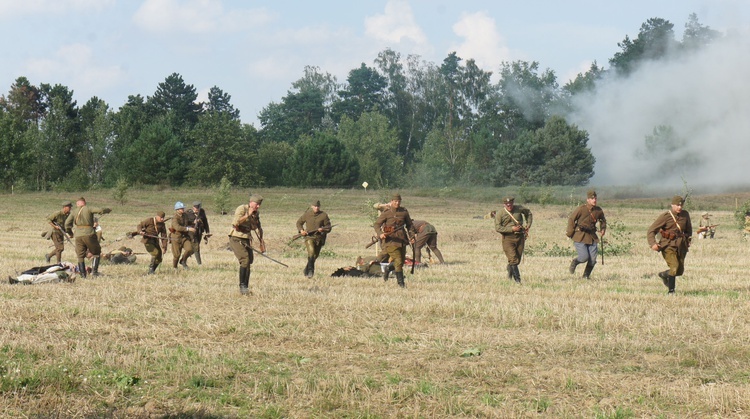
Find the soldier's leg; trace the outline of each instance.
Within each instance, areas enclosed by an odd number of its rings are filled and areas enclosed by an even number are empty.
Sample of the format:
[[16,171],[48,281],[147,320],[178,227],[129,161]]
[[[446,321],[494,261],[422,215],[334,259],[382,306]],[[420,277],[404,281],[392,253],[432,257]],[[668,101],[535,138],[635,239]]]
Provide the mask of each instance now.
[[[64,245],[65,239],[61,232],[57,234],[53,234],[52,239],[55,248],[53,253],[56,258],[56,262],[59,264],[62,260],[62,254],[64,250]],[[51,260],[51,255],[50,258]]]
[[[399,247],[400,256],[401,260],[401,270],[398,270],[398,268],[396,268],[395,273],[397,279],[397,283],[401,288],[405,288],[405,283],[403,269],[403,262],[405,259],[405,254],[406,248],[404,247]],[[395,264],[394,262],[394,266],[396,266]]]
[[201,253],[200,251],[201,243],[199,238],[198,240],[192,241],[192,248],[193,254],[195,257],[196,264],[200,265],[202,264]]
[[175,269],[177,268],[182,250],[181,239],[180,239],[173,237],[171,243],[171,247],[173,259],[173,263],[172,264]]
[[158,244],[155,240],[150,240],[146,243],[144,243],[145,250],[151,257],[148,274],[154,274],[159,264],[161,263],[162,255],[161,249]]
[[589,279],[592,272],[597,262],[598,250],[598,243],[593,243],[586,246],[587,253],[588,257],[587,264],[583,274],[583,278]]
[[669,267],[669,270],[667,280],[667,285],[669,289],[668,294],[674,294],[675,292],[676,282],[675,278],[680,268],[679,256],[677,250],[673,248],[667,248],[662,251],[662,254]]
[[88,277],[87,276],[85,261],[87,252],[87,248],[84,242],[83,237],[75,237],[75,247],[78,267],[80,275],[84,278]]
[[427,235],[421,234],[423,235],[419,235],[417,239],[413,245],[415,248],[415,255],[414,262],[418,264],[421,263],[422,252],[421,249],[427,244],[427,240],[429,236]]
[[516,283],[521,283],[521,278],[519,268],[519,264],[522,259],[525,246],[525,240],[524,236],[520,236],[516,238],[515,249],[515,258],[516,262],[513,266],[514,270],[514,279]]
[[188,268],[187,263],[188,258],[193,255],[193,242],[186,237],[182,239],[182,257],[179,263],[186,269]]
[[305,237],[305,244],[307,255],[307,263],[303,272],[306,277],[311,278],[314,273],[314,265],[316,252],[314,239],[311,237]]
[[101,247],[98,239],[95,234],[94,234],[84,237],[84,241],[88,249],[92,256],[92,276],[98,276],[100,275],[98,271],[100,262]]
[[513,242],[513,237],[510,235],[504,235],[502,241],[502,247],[507,259],[507,263],[508,279],[513,279],[515,270],[514,272],[513,264],[516,257],[515,249],[515,245]]
[[239,283],[240,293],[243,295],[250,295],[249,286],[250,269],[253,259],[252,251],[249,247],[250,245],[249,240],[235,237],[230,237],[229,245],[238,260],[240,268],[239,269]]
[[437,234],[430,234],[427,243],[428,247],[437,258],[440,264],[444,263],[444,260],[441,252],[438,248],[437,243]]

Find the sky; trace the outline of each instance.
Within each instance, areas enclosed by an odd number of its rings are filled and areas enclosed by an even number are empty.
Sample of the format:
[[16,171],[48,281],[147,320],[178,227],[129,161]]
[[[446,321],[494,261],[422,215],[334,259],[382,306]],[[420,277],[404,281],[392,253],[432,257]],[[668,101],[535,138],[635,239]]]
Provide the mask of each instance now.
[[[633,0],[625,2],[586,0],[507,1],[503,0],[361,0],[357,1],[221,0],[0,0],[0,57],[0,94],[6,94],[16,77],[26,76],[32,84],[63,84],[72,90],[80,107],[94,95],[106,101],[114,111],[125,103],[129,95],[151,96],[168,75],[176,72],[196,88],[202,100],[214,85],[230,95],[244,122],[258,126],[257,114],[271,102],[279,102],[303,74],[304,66],[316,66],[344,81],[349,71],[364,63],[371,67],[378,53],[389,47],[404,57],[414,53],[426,61],[440,63],[453,50],[463,59],[473,58],[481,68],[497,73],[502,61],[537,61],[542,69],[553,69],[561,85],[595,62],[608,68],[608,60],[621,49],[616,45],[627,36],[635,39],[642,23],[655,16],[673,22],[678,40],[689,15],[696,12],[701,23],[718,31],[746,35],[750,32],[750,0]],[[592,144],[607,144],[607,130],[593,119],[601,117],[593,110],[581,111],[575,119],[584,129],[593,125]],[[596,164],[602,182],[616,176],[602,172],[606,168]]]

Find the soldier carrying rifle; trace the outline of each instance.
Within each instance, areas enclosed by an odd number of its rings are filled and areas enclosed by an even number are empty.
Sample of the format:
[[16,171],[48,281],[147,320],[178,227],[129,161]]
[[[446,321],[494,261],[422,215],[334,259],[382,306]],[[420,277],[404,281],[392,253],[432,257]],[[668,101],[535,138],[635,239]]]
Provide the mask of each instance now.
[[42,236],[52,240],[54,247],[53,251],[45,255],[45,262],[50,263],[52,256],[55,256],[58,264],[61,262],[61,256],[64,250],[64,244],[65,240],[70,241],[64,229],[64,225],[72,207],[72,203],[69,201],[62,203],[62,209],[51,214],[46,218],[51,228]]
[[308,256],[307,264],[304,270],[304,275],[309,278],[314,277],[315,262],[319,255],[322,248],[325,244],[327,235],[332,229],[331,222],[327,213],[320,209],[321,205],[319,199],[311,203],[310,208],[303,213],[296,223],[296,228],[300,235],[305,237],[305,245]]
[[587,263],[583,273],[583,278],[589,279],[592,271],[597,262],[598,246],[599,238],[597,235],[597,221],[599,224],[599,229],[602,239],[606,231],[606,220],[602,208],[597,205],[597,195],[595,190],[589,190],[587,193],[587,202],[581,205],[572,212],[569,217],[567,226],[566,235],[573,240],[577,255],[571,262],[569,269],[570,274],[574,274],[577,264]]
[[[405,287],[403,268],[405,257],[406,246],[414,243],[415,232],[412,220],[407,209],[400,205],[402,200],[400,194],[394,194],[391,199],[390,206],[381,213],[373,225],[376,234],[384,241],[383,250],[389,255],[393,263],[398,285],[403,288]],[[388,280],[389,270],[384,271],[384,280]]]
[[162,262],[163,253],[167,251],[167,233],[165,223],[165,212],[161,211],[157,211],[155,217],[150,217],[140,222],[135,233],[142,236],[142,241],[147,253],[151,255],[151,262],[150,260],[148,275],[155,274],[157,268]]
[[[689,213],[683,209],[684,199],[680,196],[673,196],[671,203],[671,209],[657,217],[647,231],[647,241],[652,250],[660,252],[668,265],[669,269],[658,274],[664,284],[668,289],[668,294],[672,296],[675,292],[676,277],[682,275],[684,271],[684,261],[690,245],[693,231]],[[656,234],[660,235],[660,241],[656,241]]]
[[184,212],[187,220],[188,225],[192,226],[196,230],[189,234],[192,244],[193,254],[198,265],[202,265],[201,253],[200,251],[201,241],[205,233],[206,243],[211,235],[208,221],[205,210],[202,208],[202,204],[199,200],[192,203],[192,208]]

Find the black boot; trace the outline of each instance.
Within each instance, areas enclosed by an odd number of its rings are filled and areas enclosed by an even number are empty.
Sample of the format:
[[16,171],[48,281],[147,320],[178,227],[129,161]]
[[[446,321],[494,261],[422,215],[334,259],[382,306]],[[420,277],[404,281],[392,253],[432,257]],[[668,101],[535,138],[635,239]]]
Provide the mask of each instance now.
[[405,288],[404,273],[402,272],[395,272],[395,273],[397,280],[398,286],[402,288]]
[[668,276],[668,289],[669,287],[668,295],[675,295],[676,277],[674,276]]
[[180,261],[179,264],[184,268],[182,269],[188,270],[189,268],[187,264],[187,257],[183,257]]
[[380,269],[383,269],[383,279],[384,281],[388,281],[390,272],[391,271],[395,269],[394,265],[391,263]]
[[198,251],[194,253],[194,254],[196,261],[197,265],[201,265],[202,264],[201,255],[199,251]]
[[93,256],[92,269],[92,276],[100,276],[99,272],[98,271],[99,266],[100,258],[99,256],[95,256],[94,258]]
[[517,284],[521,284],[521,280],[520,273],[518,266],[519,265],[512,265],[513,274],[513,278]]
[[155,274],[156,269],[158,266],[158,264],[153,262],[152,262],[149,267],[149,271],[148,271],[147,275],[151,275]]
[[578,264],[582,263],[577,260],[577,256],[576,258],[573,258],[569,267],[569,273],[571,274],[575,274],[575,271]]
[[309,256],[308,261],[306,277],[311,278],[314,276],[314,272],[315,268],[314,263],[315,265],[315,258]]
[[587,264],[584,270],[583,276],[581,276],[585,279],[590,279],[590,275],[593,269],[594,269],[594,265],[588,264]]
[[508,264],[507,267],[507,273],[508,279],[513,279],[514,275],[514,270],[512,265]]
[[250,295],[249,288],[249,269],[245,267],[239,267],[239,283],[240,291],[241,295]]
[[659,279],[660,277],[665,287],[670,288],[669,271],[670,270],[666,270],[666,271],[660,272],[658,273]]
[[85,262],[79,262],[78,265],[79,274],[80,274],[82,278],[86,278],[87,276]]

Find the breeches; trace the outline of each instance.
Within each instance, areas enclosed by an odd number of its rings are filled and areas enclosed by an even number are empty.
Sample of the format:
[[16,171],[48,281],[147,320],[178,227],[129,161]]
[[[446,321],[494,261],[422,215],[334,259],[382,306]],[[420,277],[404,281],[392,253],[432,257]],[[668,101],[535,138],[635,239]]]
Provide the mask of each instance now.
[[523,235],[519,234],[507,234],[503,235],[502,244],[503,250],[507,258],[509,265],[518,265],[520,262],[524,251],[525,239]]
[[596,242],[591,244],[587,244],[580,242],[574,242],[574,246],[577,253],[577,261],[581,263],[588,262],[588,265],[594,266],[597,262],[598,250],[598,245]]
[[172,241],[172,251],[174,260],[179,260],[181,255],[186,259],[193,254],[193,243],[185,236],[181,236],[177,237],[173,236]]
[[230,247],[237,258],[241,268],[242,267],[248,268],[252,265],[254,256],[252,251],[250,247],[250,241],[247,239],[243,239],[231,236],[229,239],[229,243]]
[[309,237],[305,239],[305,245],[307,252],[309,258],[317,259],[323,246],[323,242],[315,238]]
[[75,240],[76,255],[77,257],[78,263],[84,263],[87,253],[90,252],[93,256],[98,257],[101,252],[101,248],[98,240],[96,234],[89,234],[91,235],[76,237]]
[[403,246],[386,245],[385,249],[384,249],[391,259],[395,269],[393,270],[396,272],[402,272],[405,259],[406,248]]
[[151,260],[153,264],[160,264],[162,261],[162,251],[157,240],[155,239],[151,239],[147,242],[143,244],[148,254],[150,254],[152,258]]
[[685,252],[678,252],[678,249],[672,247],[668,247],[663,249],[661,253],[669,268],[669,276],[680,276],[683,274],[684,270]]

